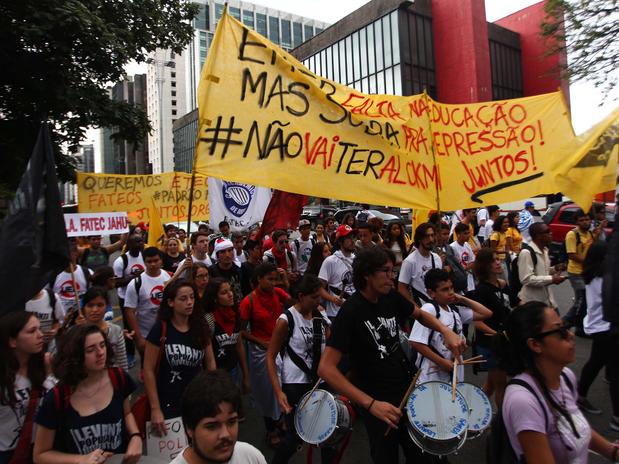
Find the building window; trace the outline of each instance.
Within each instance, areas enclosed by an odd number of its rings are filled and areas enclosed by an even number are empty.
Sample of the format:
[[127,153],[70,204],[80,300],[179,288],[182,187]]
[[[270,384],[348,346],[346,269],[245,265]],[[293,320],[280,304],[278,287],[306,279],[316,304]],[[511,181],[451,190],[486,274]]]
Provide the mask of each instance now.
[[171,87],[175,88],[176,86],[176,82],[174,81],[171,82]]
[[171,113],[172,113],[173,116],[176,116],[177,114],[177,110],[175,109],[173,109]]
[[494,40],[489,40],[493,100],[517,98],[523,96],[523,89],[522,72],[520,50]]
[[304,24],[305,41],[306,41],[313,37],[314,33],[313,30],[313,26],[311,25],[306,24],[305,26]]
[[241,19],[241,17],[240,8],[230,6],[229,8],[230,14],[231,16],[240,21]]
[[176,76],[176,72],[172,71],[171,72],[171,78],[175,78]]
[[224,9],[224,5],[222,4],[216,3],[215,6],[215,20],[217,23],[223,14]]
[[269,16],[269,36],[268,34],[269,40],[270,40],[274,43],[279,45],[280,43],[279,24],[279,18],[275,17]]
[[209,28],[209,6],[205,4],[206,5],[200,5],[200,9],[198,14],[195,19],[195,28],[205,30]]
[[291,25],[290,21],[281,19],[281,46],[289,49],[292,48]]
[[254,15],[253,11],[251,11],[243,10],[242,18],[245,25],[249,27],[254,28]]
[[176,106],[177,102],[176,100],[172,100],[171,102],[172,106]]
[[171,92],[171,96],[174,97],[176,96],[176,91],[174,90],[172,91]]
[[267,35],[267,30],[266,15],[260,13],[256,13],[256,31],[260,34],[266,37]]
[[295,48],[299,46],[303,42],[302,31],[302,24],[295,22],[293,24],[293,45]]

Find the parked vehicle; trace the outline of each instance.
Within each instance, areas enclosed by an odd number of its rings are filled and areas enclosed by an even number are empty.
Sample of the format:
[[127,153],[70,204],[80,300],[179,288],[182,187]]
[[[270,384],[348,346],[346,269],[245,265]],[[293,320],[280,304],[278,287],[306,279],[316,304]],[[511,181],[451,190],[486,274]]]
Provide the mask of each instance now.
[[[400,216],[393,214],[387,213],[374,209],[369,209],[368,211],[375,216],[382,219],[384,222],[385,226],[395,221],[404,222]],[[345,215],[351,213],[356,216],[357,213],[363,209],[359,206],[353,206],[340,209],[335,214],[335,218],[337,222],[341,224]]]
[[[580,207],[576,204],[570,201],[551,203],[541,219],[550,227],[552,235],[552,242],[550,248],[550,254],[553,262],[563,262],[567,261],[567,257],[564,244],[566,234],[577,226],[574,218],[574,214]],[[606,203],[606,217],[608,221],[608,226],[605,230],[606,234],[611,235],[614,224],[615,203]]]
[[319,221],[323,221],[329,216],[333,216],[338,209],[334,207],[329,205],[308,205],[303,208],[301,215],[301,219],[307,219],[311,222],[312,230],[315,229],[316,223]]

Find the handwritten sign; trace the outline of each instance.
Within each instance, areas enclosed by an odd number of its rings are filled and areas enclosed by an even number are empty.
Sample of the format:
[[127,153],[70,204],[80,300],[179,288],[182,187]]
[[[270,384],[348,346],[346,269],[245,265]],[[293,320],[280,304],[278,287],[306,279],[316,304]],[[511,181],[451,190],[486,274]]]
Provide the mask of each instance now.
[[129,223],[126,212],[118,212],[114,213],[98,213],[64,214],[65,225],[68,237],[72,237],[96,235],[102,235],[121,234],[129,231]]
[[367,95],[314,74],[288,53],[226,14],[221,19],[201,77],[199,91],[199,125],[196,172],[232,181],[250,183],[306,195],[419,209],[441,208],[447,210],[491,204],[557,191],[555,180],[557,150],[567,142],[571,151],[578,149],[561,92],[525,98],[473,104],[449,105],[436,102],[424,94],[409,96]]
[[[187,220],[191,182],[191,174],[175,172],[147,175],[116,175],[83,173],[77,172],[78,196],[78,212],[83,213],[117,211],[126,211],[131,222],[136,223],[141,221],[149,222],[149,207],[151,196],[157,205],[162,222],[178,222]],[[192,209],[192,220],[208,220],[209,216],[207,178],[198,174],[195,179]]]
[[146,453],[148,456],[157,457],[165,460],[165,462],[169,462],[173,459],[188,445],[181,417],[165,420],[165,424],[167,431],[167,435],[161,436],[151,434],[150,421],[146,425],[147,434],[146,441]]

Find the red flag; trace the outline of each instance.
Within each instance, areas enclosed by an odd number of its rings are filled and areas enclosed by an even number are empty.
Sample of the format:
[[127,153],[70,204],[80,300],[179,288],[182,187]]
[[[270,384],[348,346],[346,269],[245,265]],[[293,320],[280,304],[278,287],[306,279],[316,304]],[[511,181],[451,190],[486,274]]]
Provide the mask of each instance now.
[[271,199],[264,216],[262,225],[258,236],[261,238],[277,229],[296,229],[302,212],[303,207],[307,202],[307,197],[304,195],[290,193],[274,189]]

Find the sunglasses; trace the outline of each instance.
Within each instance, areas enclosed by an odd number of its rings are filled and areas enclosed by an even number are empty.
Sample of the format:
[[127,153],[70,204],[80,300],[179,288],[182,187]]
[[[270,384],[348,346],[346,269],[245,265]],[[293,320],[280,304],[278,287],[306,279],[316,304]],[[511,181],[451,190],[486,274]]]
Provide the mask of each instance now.
[[544,338],[550,335],[557,334],[558,334],[561,339],[564,340],[568,340],[572,334],[567,326],[562,326],[556,329],[544,332],[542,332],[535,337],[535,338],[540,339]]

